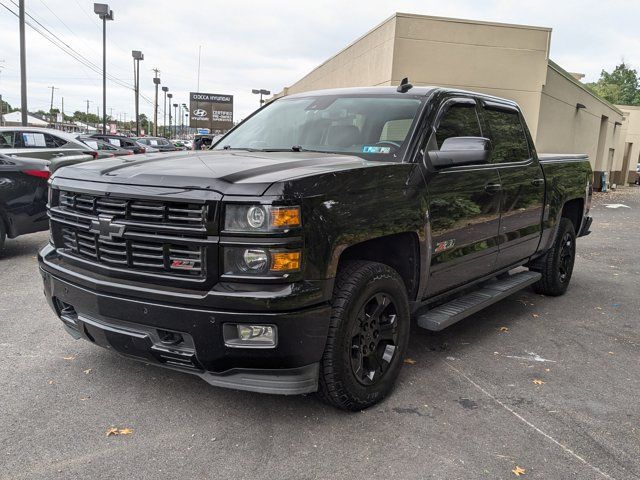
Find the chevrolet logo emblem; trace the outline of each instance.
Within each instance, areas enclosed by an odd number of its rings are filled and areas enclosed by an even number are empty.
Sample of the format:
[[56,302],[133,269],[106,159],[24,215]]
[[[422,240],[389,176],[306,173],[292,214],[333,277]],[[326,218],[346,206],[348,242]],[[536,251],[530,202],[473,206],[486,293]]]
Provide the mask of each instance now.
[[101,239],[112,240],[117,237],[122,237],[126,227],[124,225],[113,223],[113,216],[103,215],[99,215],[98,218],[91,221],[89,231],[99,235]]

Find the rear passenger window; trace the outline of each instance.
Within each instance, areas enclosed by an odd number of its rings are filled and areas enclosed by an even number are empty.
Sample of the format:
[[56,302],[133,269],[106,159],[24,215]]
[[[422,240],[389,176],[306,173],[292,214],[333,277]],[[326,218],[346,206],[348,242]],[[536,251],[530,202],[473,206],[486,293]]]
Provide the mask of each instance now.
[[485,109],[484,115],[492,143],[492,150],[491,163],[497,163],[516,162],[526,160],[530,157],[529,148],[524,129],[519,116],[516,111]]
[[22,137],[22,141],[24,148],[46,148],[47,144],[45,140],[45,136],[43,133],[35,132],[22,132],[21,137]]
[[446,112],[440,121],[435,134],[435,139],[437,143],[437,149],[440,149],[447,138],[456,137],[466,137],[470,136],[477,137],[481,136],[481,132],[474,104],[453,104]]
[[49,134],[45,134],[44,137],[47,149],[48,148],[56,148],[64,146],[67,142],[66,141],[62,139]]

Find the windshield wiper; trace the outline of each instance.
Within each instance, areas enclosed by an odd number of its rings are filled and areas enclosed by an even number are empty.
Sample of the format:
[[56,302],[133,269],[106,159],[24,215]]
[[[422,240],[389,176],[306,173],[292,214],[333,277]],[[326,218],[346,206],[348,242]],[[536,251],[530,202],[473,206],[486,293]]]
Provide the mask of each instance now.
[[225,150],[242,150],[252,152],[261,152],[265,150],[247,147],[231,147],[230,145],[226,145],[222,147]]

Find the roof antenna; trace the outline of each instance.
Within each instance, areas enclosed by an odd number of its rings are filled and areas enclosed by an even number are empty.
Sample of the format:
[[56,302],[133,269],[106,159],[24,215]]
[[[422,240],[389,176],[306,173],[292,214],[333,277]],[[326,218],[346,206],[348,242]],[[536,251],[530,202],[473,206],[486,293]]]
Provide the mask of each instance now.
[[401,93],[405,93],[412,88],[413,88],[413,84],[409,83],[408,77],[406,77],[401,80],[400,84],[397,88],[397,92]]

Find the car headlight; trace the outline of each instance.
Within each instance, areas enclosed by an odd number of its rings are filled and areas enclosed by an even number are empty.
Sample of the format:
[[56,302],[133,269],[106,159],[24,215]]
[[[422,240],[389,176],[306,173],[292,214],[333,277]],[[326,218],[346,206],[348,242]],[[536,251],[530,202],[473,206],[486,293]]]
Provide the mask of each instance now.
[[271,249],[259,247],[225,247],[223,251],[223,267],[225,275],[234,276],[279,276],[300,271],[301,267],[302,255],[300,250]]
[[282,206],[239,204],[227,204],[225,208],[224,229],[228,231],[247,232],[281,232],[301,226],[301,218],[300,207],[296,206]]

